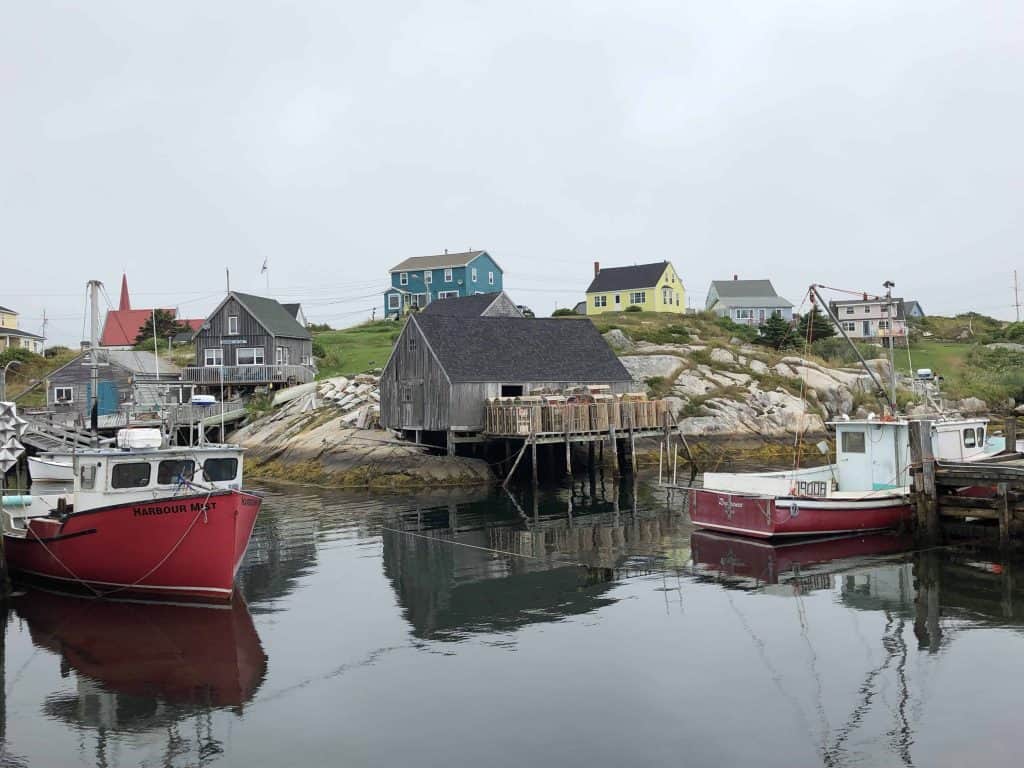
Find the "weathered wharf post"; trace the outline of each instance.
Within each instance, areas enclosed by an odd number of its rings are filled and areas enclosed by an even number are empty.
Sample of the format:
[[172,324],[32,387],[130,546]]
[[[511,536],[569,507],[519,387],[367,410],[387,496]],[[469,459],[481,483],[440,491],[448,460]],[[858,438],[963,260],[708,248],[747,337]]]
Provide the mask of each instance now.
[[929,420],[916,420],[910,422],[909,431],[912,474],[914,481],[916,516],[915,514],[916,535],[931,543],[937,541],[939,532],[935,463],[932,442],[932,430],[933,422]]
[[532,484],[535,494],[539,484],[538,472],[537,449],[537,442],[535,433],[531,432],[530,438],[532,465]]
[[1005,437],[1004,452],[1011,453],[1016,452],[1017,430],[1016,415],[1011,411],[1004,420],[1004,435]]

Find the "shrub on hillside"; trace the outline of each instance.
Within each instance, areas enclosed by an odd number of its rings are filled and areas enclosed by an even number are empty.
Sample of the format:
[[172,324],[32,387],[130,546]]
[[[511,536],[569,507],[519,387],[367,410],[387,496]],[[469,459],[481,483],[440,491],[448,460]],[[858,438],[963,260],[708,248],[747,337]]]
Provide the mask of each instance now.
[[558,308],[552,313],[552,317],[577,316],[575,310],[571,308]]
[[9,348],[0,353],[0,368],[4,367],[12,361],[16,361],[20,363],[26,363],[41,359],[41,356],[27,349],[21,348]]
[[630,330],[630,334],[636,341],[644,341],[657,344],[684,344],[690,341],[691,333],[686,326],[679,324],[673,324],[659,328],[638,328]]
[[625,312],[643,312],[642,307],[638,305],[629,305],[625,310]]
[[[856,352],[846,340],[838,336],[819,340],[812,343],[810,349],[813,354],[834,365],[853,365],[859,362]],[[881,348],[869,344],[856,343],[857,349],[865,359],[878,358]]]
[[72,352],[70,348],[60,345],[55,345],[45,349],[44,355],[47,359],[66,355]]
[[755,341],[759,335],[757,328],[747,325],[741,325],[734,322],[731,318],[723,316],[715,316],[714,321],[717,326],[731,335],[739,338],[744,341],[751,342]]

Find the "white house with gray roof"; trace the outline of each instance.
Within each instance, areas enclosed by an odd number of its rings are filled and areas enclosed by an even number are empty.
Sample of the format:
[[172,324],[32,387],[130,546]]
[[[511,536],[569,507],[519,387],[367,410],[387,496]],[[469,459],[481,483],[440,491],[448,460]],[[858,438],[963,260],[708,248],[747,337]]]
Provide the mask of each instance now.
[[732,280],[720,280],[712,281],[707,296],[705,309],[724,317],[728,317],[738,324],[758,326],[764,324],[775,312],[787,321],[792,319],[793,304],[777,294],[770,280],[766,279],[746,280],[734,276]]

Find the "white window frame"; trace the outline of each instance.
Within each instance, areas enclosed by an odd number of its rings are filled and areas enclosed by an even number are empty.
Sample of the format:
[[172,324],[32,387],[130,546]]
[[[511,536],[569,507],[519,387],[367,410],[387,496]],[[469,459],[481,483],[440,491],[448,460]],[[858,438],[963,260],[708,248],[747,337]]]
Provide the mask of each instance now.
[[[260,366],[265,365],[265,351],[263,347],[247,347],[245,348],[239,348],[236,352],[236,364],[240,366],[242,365],[251,366]],[[242,362],[240,359],[244,353],[248,357],[251,352],[252,362]]]
[[878,328],[881,332],[881,330],[890,330],[890,321],[887,319],[880,319],[878,322]]
[[478,279],[478,271],[476,267],[472,267],[474,268],[471,268],[471,281],[475,283]]
[[488,274],[488,284],[490,285],[494,285],[495,283],[495,276],[493,271],[489,271]]
[[411,295],[411,306],[419,308],[422,308],[426,306],[428,302],[427,299],[428,293],[416,293]]
[[614,299],[614,304],[618,306],[619,305],[621,305],[621,294],[615,294]]
[[399,310],[401,307],[401,298],[400,294],[396,293],[392,293],[387,296],[388,301],[387,305],[389,310]]
[[855,314],[855,308],[851,306],[847,306],[845,309],[845,314],[851,315]]
[[735,319],[740,320],[753,320],[754,314],[754,310],[750,308],[739,308],[734,311],[734,315]]
[[662,289],[662,300],[663,304],[668,305],[672,305],[672,289],[665,285]]
[[607,307],[607,295],[594,295],[594,308],[603,308]]
[[279,366],[290,365],[290,351],[287,347],[277,346],[275,349],[275,364]]
[[409,283],[409,276],[408,272],[401,272],[399,276],[399,282],[401,286],[407,286]]
[[845,332],[855,333],[857,329],[857,325],[856,321],[842,321],[842,327]]
[[[54,400],[55,404],[74,404],[74,390],[73,386],[56,386],[54,389]],[[59,393],[66,390],[69,395],[65,398],[61,398]]]
[[629,293],[630,305],[643,306],[646,302],[646,291],[634,291]]
[[453,283],[453,269],[447,267],[444,271],[444,283]]
[[424,271],[424,281],[425,285],[432,285],[432,271]]
[[459,291],[442,291],[438,293],[438,299],[453,298],[459,297]]
[[[223,367],[223,348],[208,348],[204,350],[204,367]],[[211,363],[211,356],[215,360]],[[212,355],[211,353],[216,353]]]
[[235,315],[230,315],[227,319],[227,335],[239,335],[239,316]]

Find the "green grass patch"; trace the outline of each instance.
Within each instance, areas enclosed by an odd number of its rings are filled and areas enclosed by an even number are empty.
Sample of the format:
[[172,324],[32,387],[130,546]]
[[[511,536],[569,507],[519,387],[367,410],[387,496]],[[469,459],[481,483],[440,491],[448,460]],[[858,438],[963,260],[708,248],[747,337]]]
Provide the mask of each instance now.
[[[60,348],[52,357],[46,357],[29,353],[25,350],[11,351],[6,358],[0,354],[0,366],[4,365],[16,356],[20,364],[9,368],[6,380],[6,395],[8,399],[17,398],[16,403],[23,408],[45,407],[46,403],[46,391],[43,383],[49,374],[66,364],[76,356],[77,352],[67,348]],[[30,391],[25,391],[34,384],[37,385]]]
[[318,360],[319,378],[326,378],[342,375],[346,376],[377,371],[383,368],[390,356],[394,343],[404,326],[400,322],[390,321],[376,321],[364,323],[351,328],[314,333],[314,341],[323,347],[324,356]]

